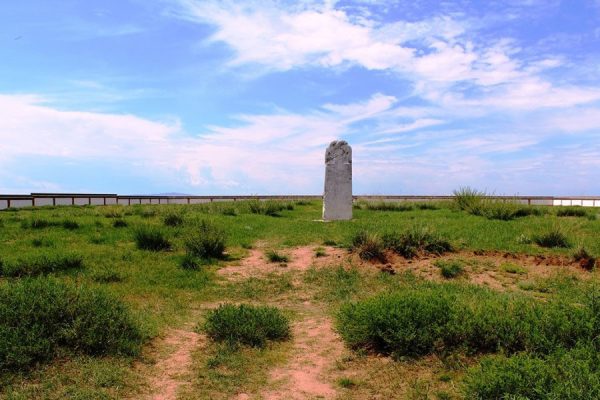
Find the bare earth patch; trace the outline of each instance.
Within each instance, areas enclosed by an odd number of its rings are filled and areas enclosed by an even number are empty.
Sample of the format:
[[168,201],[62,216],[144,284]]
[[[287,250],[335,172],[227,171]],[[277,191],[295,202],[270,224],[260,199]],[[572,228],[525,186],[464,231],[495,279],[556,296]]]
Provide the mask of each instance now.
[[284,264],[270,262],[266,259],[265,254],[266,249],[262,248],[255,248],[250,250],[249,255],[241,260],[237,264],[227,266],[219,269],[217,273],[229,280],[235,281],[272,273],[294,271],[304,271],[312,266],[317,267],[322,267],[342,262],[347,256],[347,251],[343,249],[332,247],[323,247],[326,255],[321,257],[316,257],[315,250],[318,246],[302,246],[281,251],[281,253],[289,256],[289,262]]
[[166,336],[157,344],[157,348],[167,348],[168,350],[166,357],[158,357],[153,369],[149,383],[149,391],[144,398],[150,400],[175,400],[180,387],[185,385],[189,385],[190,380],[188,376],[192,361],[192,353],[201,343],[203,339],[201,335],[192,331],[175,329],[168,332]]
[[295,324],[293,329],[294,347],[294,353],[288,364],[272,371],[270,386],[278,388],[270,390],[263,394],[264,400],[280,400],[289,399],[294,400],[318,398],[323,399],[333,399],[338,394],[332,384],[328,381],[326,376],[328,371],[343,352],[343,345],[340,339],[334,331],[331,321],[326,317],[310,317]]

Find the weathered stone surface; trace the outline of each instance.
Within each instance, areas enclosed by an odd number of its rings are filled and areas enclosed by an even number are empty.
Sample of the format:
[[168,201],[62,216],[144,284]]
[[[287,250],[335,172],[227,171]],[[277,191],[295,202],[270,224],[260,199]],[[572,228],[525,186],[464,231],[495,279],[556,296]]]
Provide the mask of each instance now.
[[352,150],[346,141],[333,141],[326,150],[325,159],[326,168],[325,175],[325,182],[323,200],[323,220],[347,220],[352,219]]

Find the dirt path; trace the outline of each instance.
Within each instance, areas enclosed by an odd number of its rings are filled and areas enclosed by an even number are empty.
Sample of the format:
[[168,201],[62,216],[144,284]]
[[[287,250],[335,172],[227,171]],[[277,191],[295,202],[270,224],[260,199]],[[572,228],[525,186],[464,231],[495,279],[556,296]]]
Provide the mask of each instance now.
[[192,352],[200,345],[204,338],[201,335],[190,330],[175,329],[168,332],[165,338],[160,341],[159,348],[165,348],[169,349],[169,353],[163,358],[159,358],[154,367],[154,371],[149,381],[149,393],[142,398],[149,400],[175,400],[180,387],[186,385],[190,385],[187,375],[191,371],[192,356]]
[[288,364],[274,370],[271,374],[271,382],[270,387],[277,387],[262,394],[262,398],[266,400],[282,400],[286,399],[301,400],[317,398],[322,399],[335,399],[337,393],[331,382],[327,381],[326,376],[328,371],[342,354],[343,348],[342,342],[334,331],[331,321],[327,317],[319,316],[305,319],[295,324],[293,329],[294,345],[294,352]]

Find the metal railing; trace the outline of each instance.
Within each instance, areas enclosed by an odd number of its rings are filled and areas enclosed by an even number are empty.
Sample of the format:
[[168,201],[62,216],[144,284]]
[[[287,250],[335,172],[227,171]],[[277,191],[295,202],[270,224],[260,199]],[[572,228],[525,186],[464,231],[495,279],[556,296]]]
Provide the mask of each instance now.
[[[60,193],[32,193],[28,195],[0,195],[0,210],[28,207],[55,206],[111,205],[160,204],[197,204],[224,201],[269,200],[322,200],[322,195],[265,195],[189,196],[185,195],[179,196],[128,195],[106,194]],[[488,198],[500,201],[511,201],[531,205],[600,207],[600,196],[489,196]],[[405,195],[353,195],[354,201],[416,202],[439,201],[449,201],[455,196]]]

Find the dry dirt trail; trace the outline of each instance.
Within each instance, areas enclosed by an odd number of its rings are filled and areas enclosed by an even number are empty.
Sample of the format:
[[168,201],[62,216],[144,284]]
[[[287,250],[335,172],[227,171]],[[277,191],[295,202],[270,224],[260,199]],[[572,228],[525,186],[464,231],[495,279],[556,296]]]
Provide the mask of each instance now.
[[187,326],[182,329],[173,329],[168,331],[164,338],[160,339],[155,347],[161,351],[161,355],[157,356],[156,362],[151,367],[150,377],[148,381],[148,388],[142,396],[136,396],[135,399],[156,400],[176,400],[179,390],[190,384],[190,378],[192,359],[192,353],[204,342],[204,337],[192,330],[193,326]]
[[337,392],[332,383],[327,377],[329,370],[333,368],[335,361],[340,358],[343,351],[343,346],[341,340],[334,331],[331,320],[327,317],[321,316],[310,316],[294,324],[293,331],[294,349],[289,361],[286,365],[274,369],[271,373],[271,382],[269,386],[273,388],[264,392],[261,397],[266,400],[281,400],[288,399],[292,400],[319,399],[333,399],[337,397]]

